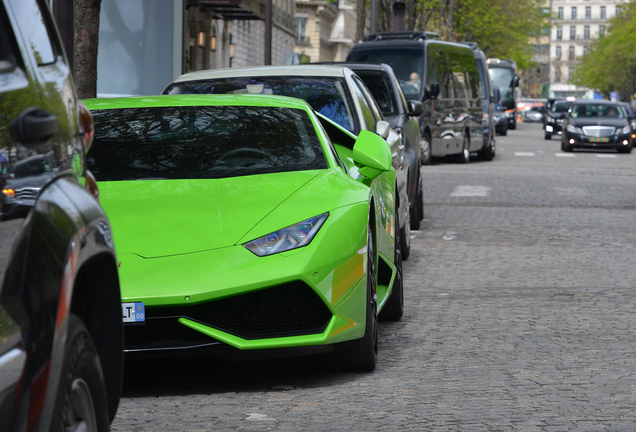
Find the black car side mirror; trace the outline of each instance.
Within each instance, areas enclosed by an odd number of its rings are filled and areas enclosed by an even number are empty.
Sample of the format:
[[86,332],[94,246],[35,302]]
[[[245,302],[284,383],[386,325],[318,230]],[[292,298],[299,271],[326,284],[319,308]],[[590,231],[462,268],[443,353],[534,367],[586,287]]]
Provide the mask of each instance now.
[[421,102],[416,100],[409,100],[408,102],[408,106],[409,112],[407,113],[408,115],[413,117],[417,117],[421,116],[424,112],[423,106]]
[[515,75],[513,79],[513,87],[518,87],[520,82],[520,77],[517,75]]
[[496,87],[493,91],[493,99],[495,103],[499,103],[501,100],[501,93],[499,89],[497,88]]
[[424,93],[424,99],[437,99],[438,95],[439,95],[440,91],[439,83],[435,82],[434,82],[430,84],[430,89],[426,89]]

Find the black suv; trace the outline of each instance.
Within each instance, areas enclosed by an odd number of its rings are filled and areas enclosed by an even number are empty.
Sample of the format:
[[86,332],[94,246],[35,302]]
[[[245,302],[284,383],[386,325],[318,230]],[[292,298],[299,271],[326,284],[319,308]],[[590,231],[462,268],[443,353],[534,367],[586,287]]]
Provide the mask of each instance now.
[[0,0],[0,170],[0,220],[0,392],[0,430],[33,431],[55,431],[74,430],[107,431],[119,405],[123,367],[121,302],[116,258],[108,219],[95,198],[97,193],[85,168],[85,152],[92,141],[93,125],[90,114],[77,98],[66,59],[47,3],[43,0]]

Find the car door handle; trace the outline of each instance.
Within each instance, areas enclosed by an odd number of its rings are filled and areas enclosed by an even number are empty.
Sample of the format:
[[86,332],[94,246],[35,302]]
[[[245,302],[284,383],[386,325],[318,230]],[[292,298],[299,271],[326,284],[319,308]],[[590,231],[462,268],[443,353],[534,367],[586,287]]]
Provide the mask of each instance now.
[[15,141],[24,144],[37,144],[45,141],[54,135],[59,130],[59,125],[56,115],[35,107],[29,107],[21,112],[9,125],[9,129],[10,137]]

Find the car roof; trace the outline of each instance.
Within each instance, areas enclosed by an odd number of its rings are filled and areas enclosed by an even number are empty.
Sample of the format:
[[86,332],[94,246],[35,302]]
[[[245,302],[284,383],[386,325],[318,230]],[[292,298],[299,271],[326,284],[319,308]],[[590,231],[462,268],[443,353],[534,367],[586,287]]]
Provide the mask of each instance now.
[[175,95],[138,96],[134,97],[84,99],[83,101],[90,110],[134,108],[161,107],[184,106],[257,106],[278,107],[309,110],[310,106],[303,100],[284,96],[256,94],[214,95],[205,94],[207,95],[179,94]]
[[345,68],[341,66],[321,65],[309,65],[262,66],[258,67],[232,68],[207,70],[193,72],[182,75],[173,81],[173,83],[218,78],[249,77],[264,76],[312,76],[341,77],[345,76]]
[[578,105],[587,104],[591,104],[610,105],[615,105],[618,103],[617,102],[599,99],[582,99],[580,100],[575,101],[572,103]]

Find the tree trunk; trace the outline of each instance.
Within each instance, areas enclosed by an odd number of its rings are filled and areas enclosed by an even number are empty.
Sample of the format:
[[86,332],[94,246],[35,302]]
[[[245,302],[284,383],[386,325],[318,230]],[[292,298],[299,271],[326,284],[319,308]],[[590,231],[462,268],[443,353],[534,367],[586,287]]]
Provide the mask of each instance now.
[[74,53],[67,53],[74,56],[74,74],[77,91],[80,99],[96,97],[98,39],[99,31],[99,21],[101,4],[101,0],[75,0],[75,46]]
[[357,20],[356,23],[356,32],[355,36],[356,40],[355,42],[364,41],[365,37],[364,31],[366,18],[366,0],[357,0],[356,5]]

